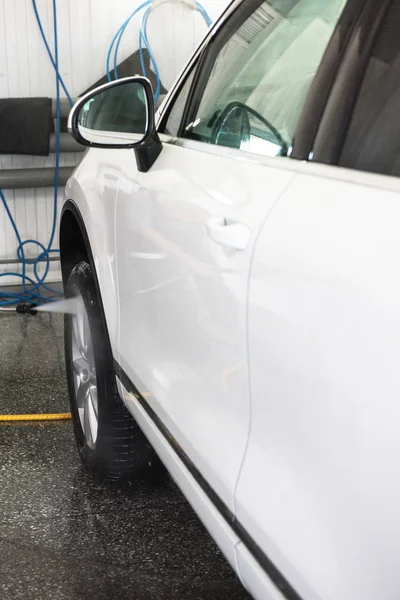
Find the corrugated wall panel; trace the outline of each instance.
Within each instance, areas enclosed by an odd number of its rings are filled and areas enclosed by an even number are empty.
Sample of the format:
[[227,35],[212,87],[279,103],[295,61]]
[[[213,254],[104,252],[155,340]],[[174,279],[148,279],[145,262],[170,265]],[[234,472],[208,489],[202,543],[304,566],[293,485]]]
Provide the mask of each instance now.
[[[139,4],[139,0],[57,0],[60,71],[70,93],[75,97],[104,75],[107,50],[116,31]],[[0,97],[14,97],[55,96],[55,75],[46,51],[35,19],[31,0],[0,0]],[[158,9],[149,20],[149,35],[157,60],[166,60],[166,64],[161,64],[161,75],[168,83],[173,80],[182,63],[182,55],[188,55],[206,30],[200,15],[188,14],[187,9],[169,4]],[[53,210],[53,189],[38,189],[34,190],[5,190],[4,194],[17,223],[22,239],[37,239],[46,245],[50,235]],[[17,245],[15,235],[3,209],[0,205],[0,259],[15,259]],[[0,168],[54,167],[54,157],[0,156]],[[137,49],[140,17],[134,17],[120,47],[119,60],[123,60]],[[37,4],[49,45],[53,49],[52,0],[37,0]],[[230,0],[203,0],[202,3],[212,18],[216,18]],[[60,166],[73,166],[79,159],[79,154],[64,154],[60,160]],[[48,281],[58,281],[60,277],[58,265],[53,262]],[[22,271],[17,263],[8,266],[0,265],[0,273],[11,270]],[[25,249],[28,256],[37,256],[37,251],[33,245]],[[0,278],[0,285],[7,283],[16,283],[16,279]],[[59,199],[62,200],[63,190],[59,189]],[[166,26],[167,19],[171,24]]]

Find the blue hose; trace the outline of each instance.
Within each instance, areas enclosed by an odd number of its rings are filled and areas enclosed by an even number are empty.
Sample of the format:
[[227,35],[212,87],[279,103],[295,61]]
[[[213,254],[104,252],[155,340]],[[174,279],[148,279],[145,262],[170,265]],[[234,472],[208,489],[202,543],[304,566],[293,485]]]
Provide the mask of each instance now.
[[[71,106],[72,107],[74,103],[59,72],[58,65],[57,61],[54,59],[48,44],[42,25],[36,4],[36,0],[32,0],[32,3],[37,23],[39,27],[42,38],[49,57],[56,72],[58,80],[62,87]],[[53,15],[56,14],[55,2],[53,0]],[[56,51],[58,52],[58,48]]]
[[[161,81],[158,67],[148,41],[147,32],[147,24],[149,16],[151,12],[152,4],[152,0],[146,0],[130,15],[116,33],[109,48],[106,61],[106,72],[108,81],[112,81],[110,64],[112,54],[114,51],[113,68],[114,79],[118,79],[118,72],[117,68],[118,60],[118,53],[121,41],[127,27],[132,18],[142,9],[146,9],[142,16],[141,20],[139,38],[139,53],[141,68],[143,76],[146,76],[146,72],[143,53],[144,47],[147,49],[154,71],[156,78],[155,102],[157,102],[160,94],[161,86]],[[212,24],[212,20],[205,9],[200,3],[196,1],[196,7],[209,28]]]
[[204,19],[208,27],[211,27],[213,21],[212,20],[205,9],[200,3],[201,2],[196,1],[195,3],[198,11],[199,11],[201,15]]
[[[139,45],[139,49],[141,66],[143,75],[146,76],[146,72],[144,62],[142,42],[143,42],[148,52],[151,61],[153,65],[154,71],[156,78],[156,89],[154,95],[154,100],[156,104],[158,101],[161,89],[161,81],[157,64],[151,50],[150,45],[148,41],[147,34],[147,24],[149,16],[151,12],[151,6],[149,6],[144,13],[141,20],[140,30]],[[115,58],[115,64],[116,62],[116,56]]]
[[[57,225],[58,188],[59,180],[60,131],[61,112],[60,105],[60,85],[62,86],[72,106],[73,103],[59,72],[57,17],[56,0],[53,1],[54,53],[53,57],[42,27],[35,0],[31,0],[44,43],[56,73],[56,123],[55,174],[52,228],[49,241],[46,248],[41,242],[31,239],[22,241],[18,228],[3,193],[0,188],[0,197],[17,239],[18,244],[17,251],[17,257],[22,265],[22,273],[12,272],[1,273],[0,277],[10,276],[20,278],[23,289],[23,293],[0,292],[0,306],[6,306],[20,302],[33,301],[37,302],[52,301],[61,294],[44,283],[49,271],[50,265],[49,254],[54,253],[59,253],[59,250],[52,249]],[[35,244],[42,252],[34,259],[26,259],[24,249],[27,244]],[[33,265],[34,279],[26,274],[27,265]],[[38,272],[39,265],[42,260],[45,264],[44,272],[41,276]],[[42,297],[40,289],[48,291],[52,296]],[[34,285],[31,289],[27,289],[28,284]]]
[[149,5],[151,5],[152,0],[146,0],[136,9],[133,12],[126,20],[116,33],[112,41],[107,55],[106,64],[106,72],[108,81],[112,81],[110,70],[110,66],[111,56],[115,43],[116,44],[114,62],[114,75],[116,80],[118,77],[116,68],[118,51],[121,40],[126,28],[131,20],[140,10]]

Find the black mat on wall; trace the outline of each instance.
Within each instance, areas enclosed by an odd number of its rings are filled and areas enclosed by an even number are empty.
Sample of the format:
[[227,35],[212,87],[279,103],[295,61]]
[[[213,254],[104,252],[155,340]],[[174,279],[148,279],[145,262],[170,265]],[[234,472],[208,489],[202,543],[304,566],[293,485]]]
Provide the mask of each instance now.
[[52,112],[51,99],[47,98],[0,98],[0,154],[19,154],[43,156],[48,156],[49,152],[49,145],[50,133],[54,131],[54,126],[52,118]]
[[[139,55],[139,49],[118,65],[117,68],[119,78],[123,78],[136,75],[141,75],[142,73]],[[147,50],[143,49],[143,55],[147,78],[149,79],[155,93],[156,83],[156,77],[150,66],[150,58]],[[92,85],[81,94],[82,95],[103,84],[108,82],[107,76],[104,76]],[[163,95],[167,93],[167,91],[161,83],[160,94]],[[111,65],[111,74],[113,78],[113,65]]]

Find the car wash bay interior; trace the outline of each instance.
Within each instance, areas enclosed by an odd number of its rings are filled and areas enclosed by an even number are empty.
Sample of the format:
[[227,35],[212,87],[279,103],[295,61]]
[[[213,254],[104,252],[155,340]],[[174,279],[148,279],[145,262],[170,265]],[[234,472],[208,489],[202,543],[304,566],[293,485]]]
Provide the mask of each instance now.
[[[69,412],[63,351],[63,315],[46,313],[34,315],[16,313],[16,305],[25,302],[39,304],[47,297],[59,298],[62,291],[58,254],[58,221],[64,184],[83,151],[67,133],[66,118],[72,101],[107,78],[106,59],[114,36],[140,4],[137,0],[36,0],[0,0],[0,186],[2,193],[0,205],[0,509],[0,598],[8,599],[136,598],[244,600],[247,596],[234,574],[178,489],[167,475],[120,486],[108,486],[95,480],[83,471],[75,446]],[[207,29],[202,15],[178,0],[159,8],[148,19],[147,37],[158,65],[159,80],[150,64],[148,47],[143,49],[142,58],[159,102]],[[140,73],[139,27],[142,14],[134,15],[120,42],[115,60],[119,77]],[[212,21],[227,4],[227,0],[201,0]],[[115,43],[107,68],[114,69]],[[54,66],[59,68],[59,86]],[[58,36],[56,53],[55,24]],[[52,11],[57,8],[56,23]]]

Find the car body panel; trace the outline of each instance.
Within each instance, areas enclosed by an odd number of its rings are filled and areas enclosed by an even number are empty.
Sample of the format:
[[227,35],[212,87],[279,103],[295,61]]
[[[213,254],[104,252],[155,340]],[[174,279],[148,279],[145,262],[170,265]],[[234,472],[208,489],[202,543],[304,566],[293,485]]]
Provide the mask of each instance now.
[[[294,175],[282,169],[266,166],[256,157],[248,161],[240,151],[216,154],[206,152],[204,144],[192,143],[187,147],[165,142],[162,153],[148,173],[139,173],[133,159],[127,168],[120,184],[117,211],[117,246],[120,311],[119,362],[142,394],[146,394],[151,405],[221,499],[230,509],[234,509],[233,493],[248,437],[250,406],[247,365],[246,314],[248,279],[253,249],[260,225]],[[209,237],[209,221],[215,218],[225,218],[247,229],[250,237],[246,249],[241,251],[221,245]]]
[[313,600],[397,599],[400,579],[395,558],[399,553],[400,525],[397,517],[400,500],[400,484],[396,476],[399,450],[400,384],[398,361],[400,354],[400,279],[397,260],[400,255],[399,180],[326,166],[304,166],[276,205],[259,238],[252,267],[249,300],[249,349],[252,404],[252,423],[249,443],[237,491],[237,518],[302,597]]
[[133,150],[117,150],[93,149],[86,153],[68,181],[65,192],[65,200],[72,200],[80,214],[86,230],[102,298],[113,355],[117,356],[118,327],[119,315],[115,252],[115,220],[116,196],[119,184],[124,168],[133,155]]

